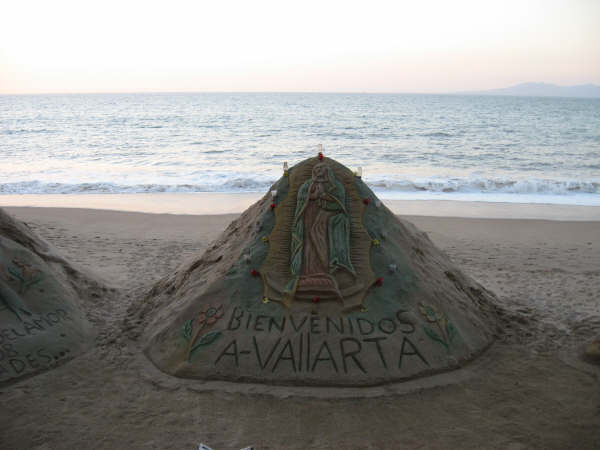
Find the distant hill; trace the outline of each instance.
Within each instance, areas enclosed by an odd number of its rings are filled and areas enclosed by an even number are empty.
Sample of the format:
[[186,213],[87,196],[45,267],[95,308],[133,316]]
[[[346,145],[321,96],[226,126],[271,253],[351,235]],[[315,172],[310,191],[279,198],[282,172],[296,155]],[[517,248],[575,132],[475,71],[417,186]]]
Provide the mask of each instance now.
[[572,97],[595,98],[600,98],[600,85],[589,84],[569,86],[561,86],[552,84],[544,83],[528,82],[530,83],[522,83],[511,87],[487,90],[479,91],[474,91],[460,92],[460,94],[473,95],[495,95],[518,96],[533,96],[556,97]]

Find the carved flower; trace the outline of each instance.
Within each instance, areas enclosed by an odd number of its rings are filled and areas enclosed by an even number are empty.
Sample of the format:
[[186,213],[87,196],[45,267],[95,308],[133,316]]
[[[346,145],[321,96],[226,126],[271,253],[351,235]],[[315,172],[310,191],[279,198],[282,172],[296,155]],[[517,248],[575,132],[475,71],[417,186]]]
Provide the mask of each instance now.
[[421,303],[420,308],[420,312],[425,316],[428,321],[432,323],[437,322],[443,319],[442,315],[439,314],[434,307],[425,305]]
[[209,305],[204,305],[201,311],[198,315],[196,320],[197,324],[201,327],[205,326],[211,326],[219,320],[223,315],[223,305],[216,307]]
[[20,284],[19,289],[19,294],[24,294],[30,287],[43,279],[43,273],[38,269],[33,267],[32,265],[17,258],[13,258],[12,261],[15,267],[8,267],[7,271],[9,276]]

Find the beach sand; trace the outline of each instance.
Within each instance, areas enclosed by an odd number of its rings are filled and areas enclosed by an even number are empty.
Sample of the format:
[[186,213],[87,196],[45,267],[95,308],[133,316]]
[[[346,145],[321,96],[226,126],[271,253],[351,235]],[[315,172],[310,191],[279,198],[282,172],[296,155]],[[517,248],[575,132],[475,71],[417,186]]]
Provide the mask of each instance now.
[[[600,226],[594,209],[537,208],[548,218],[565,218],[571,221],[497,218],[402,216],[420,228],[467,273],[496,293],[506,312],[497,341],[480,359],[461,370],[434,378],[429,389],[415,389],[416,383],[363,389],[300,389],[254,385],[236,385],[172,378],[156,370],[140,352],[145,343],[135,339],[136,324],[127,308],[156,281],[187,260],[202,253],[237,214],[180,215],[69,208],[7,207],[7,211],[25,222],[75,264],[94,272],[120,294],[102,307],[104,319],[98,335],[96,348],[56,369],[2,389],[0,448],[13,449],[135,448],[152,449],[196,449],[201,441],[216,450],[254,445],[257,449],[306,448],[376,449],[383,448],[498,448],[519,449],[542,448],[598,448],[600,441],[600,367],[585,363],[580,358],[581,347],[600,334]],[[500,217],[516,217],[521,213],[514,209]]]

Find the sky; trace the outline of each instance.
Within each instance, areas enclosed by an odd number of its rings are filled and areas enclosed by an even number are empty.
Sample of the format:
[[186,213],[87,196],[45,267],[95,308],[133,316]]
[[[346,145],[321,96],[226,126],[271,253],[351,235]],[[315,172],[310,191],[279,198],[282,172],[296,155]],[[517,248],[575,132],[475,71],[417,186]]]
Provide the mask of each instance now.
[[370,92],[449,92],[497,88],[532,81],[567,85],[591,83],[600,84],[600,0],[578,0],[378,1],[194,0],[135,1],[131,0],[17,0],[4,2],[0,19],[0,94],[22,93],[219,91]]

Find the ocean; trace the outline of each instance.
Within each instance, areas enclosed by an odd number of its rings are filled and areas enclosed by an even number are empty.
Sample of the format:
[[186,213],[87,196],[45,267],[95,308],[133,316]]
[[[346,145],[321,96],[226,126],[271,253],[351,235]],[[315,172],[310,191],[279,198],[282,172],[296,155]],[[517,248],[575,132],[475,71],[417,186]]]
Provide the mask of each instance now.
[[89,94],[0,96],[0,194],[55,194],[193,192],[263,192],[281,175],[283,162],[292,165],[316,154],[321,143],[325,154],[354,169],[362,167],[364,181],[382,198],[399,199],[600,205],[600,99],[432,95],[285,93],[160,93],[152,94]]

